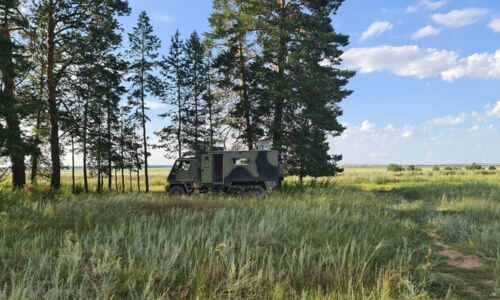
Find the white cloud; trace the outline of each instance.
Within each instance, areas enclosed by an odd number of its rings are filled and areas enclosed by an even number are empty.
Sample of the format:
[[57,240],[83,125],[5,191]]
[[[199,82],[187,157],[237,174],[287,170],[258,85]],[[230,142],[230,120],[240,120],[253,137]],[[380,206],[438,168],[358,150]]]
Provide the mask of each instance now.
[[427,37],[433,36],[437,36],[440,34],[441,30],[441,29],[436,28],[431,25],[429,25],[420,29],[412,35],[412,39],[421,39]]
[[469,57],[461,59],[454,68],[442,72],[442,78],[447,81],[453,81],[465,77],[469,77],[481,79],[500,79],[500,50],[497,50],[495,54],[490,54],[486,53],[476,54],[470,55]]
[[387,71],[396,75],[401,76],[422,78],[436,77],[440,76],[443,80],[451,82],[461,78],[468,77],[479,79],[500,79],[500,49],[494,54],[482,53],[484,54],[474,54],[468,57],[460,58],[458,54],[452,51],[443,50],[439,50],[431,48],[421,48],[415,45],[409,45],[405,46],[381,46],[369,48],[353,48],[345,52],[343,56],[345,67],[357,69],[362,73],[369,73]]
[[435,126],[455,126],[459,125],[463,123],[467,120],[467,118],[466,114],[462,114],[458,116],[447,116],[442,118],[438,118],[428,122],[428,124]]
[[158,23],[168,23],[174,20],[173,19],[170,15],[169,15],[165,13],[157,12],[151,15],[152,20]]
[[145,106],[150,109],[154,110],[163,109],[167,107],[167,105],[161,102],[152,101],[148,100],[145,101]]
[[404,139],[409,139],[413,137],[414,133],[413,129],[409,128],[408,128],[404,130],[401,136]]
[[494,31],[498,33],[500,33],[500,18],[496,18],[498,19],[493,19],[489,24],[489,28],[490,28]]
[[375,124],[373,123],[371,123],[367,120],[366,120],[362,122],[360,129],[363,132],[372,132],[375,128]]
[[366,31],[362,33],[360,40],[363,41],[374,37],[379,36],[385,32],[390,30],[393,28],[393,24],[389,22],[382,22],[378,21],[373,23],[368,27]]
[[455,53],[444,50],[428,49],[423,49],[418,46],[403,46],[399,47],[389,46],[379,46],[371,48],[354,48],[345,52],[343,56],[344,62],[347,67],[359,69],[363,73],[369,73],[387,71],[400,76],[411,76],[421,78],[425,78],[439,76],[443,71],[448,70],[454,67],[459,56]]
[[494,107],[488,110],[486,114],[487,114],[488,117],[500,117],[500,101],[498,101]]
[[447,0],[434,1],[430,0],[421,0],[415,5],[408,6],[406,10],[407,13],[413,13],[417,11],[422,9],[427,10],[436,10],[443,7],[447,5],[449,1]]
[[467,26],[475,23],[479,21],[486,15],[490,12],[486,9],[472,8],[467,8],[469,9],[455,10],[445,14],[435,14],[430,17],[435,22],[442,25],[453,28],[457,28]]
[[385,129],[386,131],[390,132],[394,132],[396,129],[393,124],[388,124]]

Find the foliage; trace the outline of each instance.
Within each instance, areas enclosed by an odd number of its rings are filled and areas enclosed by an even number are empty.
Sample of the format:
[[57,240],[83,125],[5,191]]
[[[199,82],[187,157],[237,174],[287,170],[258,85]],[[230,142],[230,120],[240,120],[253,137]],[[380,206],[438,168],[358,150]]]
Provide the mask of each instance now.
[[480,165],[476,163],[472,163],[471,165],[467,166],[466,165],[466,170],[473,171],[479,170],[483,170],[483,167]]
[[401,172],[405,170],[401,165],[395,164],[389,164],[387,167],[387,171],[392,172]]
[[433,169],[434,172],[438,172],[442,169],[438,166],[434,166]]
[[498,169],[494,166],[490,166],[488,169],[491,171],[495,171]]

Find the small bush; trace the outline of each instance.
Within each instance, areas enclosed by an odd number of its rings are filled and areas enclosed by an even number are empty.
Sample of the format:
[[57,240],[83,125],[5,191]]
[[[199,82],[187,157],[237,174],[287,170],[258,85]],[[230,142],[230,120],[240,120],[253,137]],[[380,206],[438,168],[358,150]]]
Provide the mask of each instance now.
[[388,164],[387,171],[392,172],[401,172],[405,170],[401,165],[395,164],[390,164],[389,166]]
[[408,172],[409,171],[416,172],[422,171],[422,169],[415,166],[415,165],[411,165],[407,167]]
[[454,169],[452,167],[448,166],[447,168],[446,166],[444,170],[447,171],[453,171]]
[[494,166],[490,166],[489,169],[491,171],[495,171],[498,169]]
[[438,166],[434,166],[432,170],[432,171],[437,172],[441,171],[440,170],[440,167]]
[[483,167],[480,165],[476,163],[472,163],[471,165],[467,166],[466,165],[466,170],[472,171],[483,170]]

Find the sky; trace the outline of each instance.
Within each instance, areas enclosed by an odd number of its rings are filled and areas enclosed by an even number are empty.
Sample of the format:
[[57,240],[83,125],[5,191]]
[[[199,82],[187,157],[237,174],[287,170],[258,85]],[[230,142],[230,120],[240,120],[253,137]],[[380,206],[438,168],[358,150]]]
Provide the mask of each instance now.
[[[348,86],[355,92],[341,104],[344,111],[341,121],[347,129],[342,136],[329,140],[332,153],[343,155],[343,164],[433,164],[500,163],[500,1],[484,0],[383,0],[377,1],[347,0],[332,19],[337,32],[350,35],[350,45],[344,49],[344,68],[359,71]],[[208,18],[211,12],[211,0],[193,0],[189,1],[169,0],[131,0],[132,14],[122,19],[125,32],[130,32],[136,21],[139,13],[144,10],[150,15],[155,33],[162,41],[161,54],[167,53],[171,37],[178,28],[185,38],[194,30],[200,33],[208,31]],[[147,125],[151,143],[157,140],[153,133],[168,123],[157,116],[167,109],[158,99],[149,96],[148,103],[151,122]],[[171,160],[165,159],[163,150],[154,150],[149,164],[158,165],[172,164]]]

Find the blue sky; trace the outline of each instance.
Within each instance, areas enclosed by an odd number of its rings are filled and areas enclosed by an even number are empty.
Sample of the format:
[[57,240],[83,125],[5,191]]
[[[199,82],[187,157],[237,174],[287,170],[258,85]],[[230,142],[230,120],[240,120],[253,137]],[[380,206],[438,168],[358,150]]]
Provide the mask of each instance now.
[[[342,104],[344,115],[341,119],[348,129],[343,136],[331,141],[333,153],[344,154],[344,164],[382,164],[394,162],[406,164],[432,164],[480,162],[500,164],[500,1],[482,0],[389,0],[381,1],[347,0],[333,20],[336,30],[351,36],[351,45],[344,50],[345,67],[359,71],[349,86],[356,92]],[[139,13],[144,9],[150,16],[156,33],[162,40],[162,53],[166,55],[170,38],[177,28],[186,36],[194,30],[206,33],[211,9],[211,0],[181,1],[130,0],[132,15],[122,19],[125,31],[129,32],[136,21]],[[151,108],[149,112],[152,122],[148,125],[152,143],[157,139],[151,134],[166,123],[156,116],[166,109],[158,100],[151,97],[149,101]],[[161,150],[154,150],[151,158],[152,164],[166,164],[172,162],[165,159]]]

